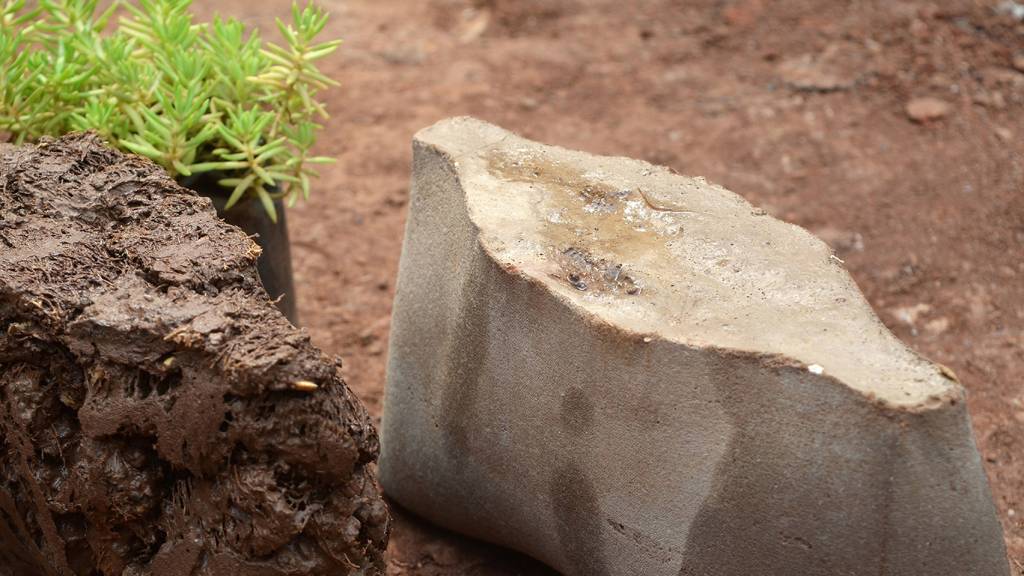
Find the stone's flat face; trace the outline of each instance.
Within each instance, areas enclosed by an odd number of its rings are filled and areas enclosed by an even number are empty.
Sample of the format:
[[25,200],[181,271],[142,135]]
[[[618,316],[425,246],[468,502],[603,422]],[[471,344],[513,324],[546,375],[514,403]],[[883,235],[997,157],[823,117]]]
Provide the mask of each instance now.
[[625,330],[685,343],[706,344],[758,353],[780,354],[808,365],[818,365],[850,386],[891,405],[908,406],[934,404],[959,393],[954,382],[943,376],[937,367],[914,354],[884,328],[828,246],[801,228],[773,219],[732,192],[699,178],[684,177],[642,162],[603,158],[530,144],[513,136],[491,145],[489,129],[467,130],[456,122],[434,126],[419,135],[424,142],[442,143],[456,155],[472,221],[480,228],[482,242],[496,261],[514,267],[593,315]]
[[939,367],[918,357],[884,329],[839,262],[824,244],[799,227],[776,221],[723,188],[638,161],[600,157],[539,145],[482,122],[459,117],[420,131],[415,140],[413,192],[394,309],[383,428],[381,480],[389,495],[423,516],[450,528],[527,552],[569,575],[898,574],[1008,574],[1001,534],[965,411],[962,388]]
[[377,435],[366,413],[339,376],[337,363],[323,355],[277,311],[256,277],[257,248],[244,232],[219,220],[208,201],[180,187],[152,162],[105,148],[94,135],[75,135],[29,147],[0,147],[0,576],[115,575],[189,576],[381,574],[390,518],[370,468],[378,449]]

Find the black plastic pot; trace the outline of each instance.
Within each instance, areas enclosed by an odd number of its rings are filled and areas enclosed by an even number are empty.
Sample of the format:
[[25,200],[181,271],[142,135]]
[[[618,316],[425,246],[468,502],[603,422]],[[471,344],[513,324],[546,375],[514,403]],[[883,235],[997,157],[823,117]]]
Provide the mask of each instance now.
[[240,228],[248,234],[255,236],[255,240],[262,250],[257,263],[259,276],[268,294],[277,301],[277,307],[294,325],[298,326],[298,318],[285,207],[283,202],[279,200],[275,201],[278,219],[276,223],[272,222],[262,205],[256,200],[248,198],[239,202],[229,210],[224,210],[229,190],[217,184],[215,179],[207,177],[193,178],[182,180],[183,185],[212,200],[218,215],[227,222]]

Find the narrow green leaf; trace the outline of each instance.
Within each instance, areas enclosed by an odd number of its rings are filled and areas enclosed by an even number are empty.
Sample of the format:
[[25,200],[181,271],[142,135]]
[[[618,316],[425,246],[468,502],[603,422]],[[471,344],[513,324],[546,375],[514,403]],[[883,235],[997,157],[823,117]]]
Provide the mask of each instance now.
[[172,160],[171,165],[179,174],[187,177],[192,175],[192,173],[187,166],[178,160]]
[[201,173],[218,170],[227,170],[232,168],[224,165],[228,163],[216,162],[204,162],[202,163],[195,163],[190,165],[189,168],[192,173]]
[[278,219],[276,208],[273,200],[266,190],[264,189],[262,185],[257,185],[255,190],[259,199],[271,220],[272,222],[277,223]]
[[162,153],[158,151],[150,145],[146,143],[139,143],[126,140],[121,140],[119,143],[130,151],[150,158],[155,160],[163,157]]
[[304,59],[311,61],[325,57],[335,52],[340,44],[340,42],[336,42],[329,45],[316,48],[304,54]]
[[255,175],[250,175],[238,182],[225,205],[225,210],[232,208],[243,196],[255,180]]
[[252,165],[251,168],[256,175],[265,183],[270,186],[274,186],[275,182],[273,178],[268,172],[261,167],[257,165]]
[[297,182],[300,180],[295,176],[276,171],[266,170],[266,174],[270,176],[276,182]]

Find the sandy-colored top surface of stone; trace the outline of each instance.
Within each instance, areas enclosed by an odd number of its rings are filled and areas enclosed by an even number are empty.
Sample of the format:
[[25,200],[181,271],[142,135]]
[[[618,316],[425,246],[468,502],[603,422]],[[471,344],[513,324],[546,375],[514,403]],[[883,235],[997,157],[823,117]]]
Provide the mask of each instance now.
[[471,219],[479,229],[483,246],[500,265],[534,280],[598,320],[650,339],[661,338],[693,346],[711,346],[761,354],[777,354],[806,365],[811,372],[832,376],[878,401],[901,407],[924,407],[960,394],[960,387],[938,367],[913,353],[881,324],[844,268],[827,245],[803,229],[772,218],[737,195],[704,179],[677,175],[665,168],[626,158],[602,157],[536,144],[490,124],[469,118],[454,118],[419,132],[416,140],[451,157],[465,192]]

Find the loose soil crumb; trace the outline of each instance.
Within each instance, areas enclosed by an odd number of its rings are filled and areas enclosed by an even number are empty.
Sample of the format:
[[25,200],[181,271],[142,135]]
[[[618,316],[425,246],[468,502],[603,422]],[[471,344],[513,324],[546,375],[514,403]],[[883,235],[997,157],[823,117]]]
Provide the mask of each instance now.
[[951,107],[947,102],[936,98],[925,97],[913,99],[907,103],[906,109],[908,117],[915,122],[924,123],[942,118],[949,114]]
[[275,309],[256,277],[256,245],[241,231],[217,220],[209,201],[178,186],[152,162],[106,149],[94,135],[79,135],[24,148],[0,150],[0,434],[0,575],[305,575],[370,574],[382,571],[390,519],[370,469],[379,449],[375,428],[339,375],[340,362],[324,356]]

